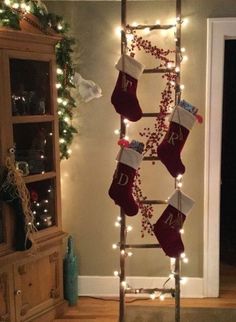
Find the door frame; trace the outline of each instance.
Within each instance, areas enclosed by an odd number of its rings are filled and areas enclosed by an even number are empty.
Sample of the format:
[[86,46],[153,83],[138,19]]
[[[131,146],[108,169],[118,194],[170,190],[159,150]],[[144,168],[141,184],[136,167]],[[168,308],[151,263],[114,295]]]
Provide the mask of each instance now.
[[219,272],[220,256],[220,196],[221,174],[221,150],[222,128],[223,85],[224,75],[224,48],[226,39],[236,39],[236,17],[230,18],[211,18],[207,19],[207,54],[206,77],[206,99],[205,122],[205,149],[204,172],[204,268],[204,296],[209,297],[219,297],[219,280],[220,276]]

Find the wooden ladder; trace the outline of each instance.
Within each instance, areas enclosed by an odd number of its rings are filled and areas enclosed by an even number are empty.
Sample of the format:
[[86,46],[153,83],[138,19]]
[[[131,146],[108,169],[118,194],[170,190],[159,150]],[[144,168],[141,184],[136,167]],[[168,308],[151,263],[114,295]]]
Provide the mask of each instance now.
[[[154,25],[148,25],[128,26],[126,20],[126,0],[121,0],[121,55],[125,54],[127,50],[127,41],[126,39],[127,27],[131,30],[139,30],[149,28],[151,32],[152,30],[176,28],[175,43],[176,50],[175,57],[175,66],[173,70],[164,68],[146,69],[143,72],[149,74],[154,73],[158,73],[162,74],[171,71],[176,73],[175,100],[175,104],[179,103],[181,94],[180,83],[181,44],[181,0],[176,0],[176,24],[162,25],[158,24]],[[120,280],[119,295],[119,322],[125,322],[125,294],[137,294],[136,289],[126,288],[125,285],[126,276],[125,263],[126,259],[124,255],[127,249],[135,248],[139,249],[150,248],[159,249],[162,247],[158,244],[126,244],[126,238],[127,234],[126,217],[124,211],[120,208],[120,240],[118,244],[120,251],[120,272],[119,276]],[[175,288],[166,288],[142,289],[141,293],[151,294],[151,292],[162,292],[163,294],[170,293],[175,299],[175,322],[180,322],[180,258],[176,258],[174,267]],[[121,116],[120,123],[120,139],[124,138],[126,134],[126,127],[123,116]],[[142,203],[149,204],[164,204],[167,202],[160,200],[146,200]],[[157,117],[159,113],[143,113],[143,117]],[[159,157],[144,157],[143,161],[157,161]],[[174,186],[177,187],[177,182],[175,178]]]

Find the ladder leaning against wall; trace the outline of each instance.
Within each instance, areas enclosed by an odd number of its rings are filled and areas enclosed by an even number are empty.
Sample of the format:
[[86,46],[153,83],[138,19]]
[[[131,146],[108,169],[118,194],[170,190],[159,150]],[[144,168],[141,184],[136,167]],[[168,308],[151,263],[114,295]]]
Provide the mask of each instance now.
[[[136,248],[144,249],[147,248],[159,249],[162,247],[158,244],[127,244],[126,241],[127,230],[126,223],[126,217],[124,211],[120,208],[120,239],[119,243],[120,253],[120,272],[119,276],[120,280],[119,295],[119,322],[125,322],[125,295],[128,294],[143,293],[150,294],[154,292],[170,293],[175,299],[175,322],[180,322],[180,259],[179,257],[175,259],[174,269],[175,287],[173,288],[163,288],[147,289],[143,288],[139,290],[125,287],[126,272],[125,267],[125,263],[126,259],[124,255],[127,249]],[[180,73],[181,51],[181,25],[182,21],[181,16],[181,0],[176,0],[176,24],[170,25],[162,25],[158,24],[154,25],[140,25],[133,27],[127,25],[126,18],[126,0],[121,0],[121,55],[126,54],[127,50],[127,42],[126,38],[127,28],[132,29],[132,30],[149,28],[151,30],[158,30],[176,28],[175,39],[175,65],[173,70],[168,69],[168,70],[176,73],[175,100],[175,106],[179,103],[181,94],[180,83]],[[124,138],[126,134],[126,126],[124,122],[124,117],[121,116],[120,125],[120,139]],[[158,73],[162,74],[168,71],[164,68],[156,68],[154,69],[145,69],[143,73]],[[146,200],[142,203],[151,204],[162,204],[166,203],[165,201],[157,200]],[[157,117],[158,113],[143,113],[143,117],[151,117],[149,118]],[[158,158],[148,157],[144,157],[143,161],[149,161],[158,160]],[[179,189],[176,178],[174,182],[175,189]]]

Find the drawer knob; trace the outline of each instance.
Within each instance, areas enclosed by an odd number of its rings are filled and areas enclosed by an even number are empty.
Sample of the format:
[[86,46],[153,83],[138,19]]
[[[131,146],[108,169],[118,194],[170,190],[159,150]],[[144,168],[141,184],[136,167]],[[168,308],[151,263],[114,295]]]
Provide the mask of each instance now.
[[19,289],[15,291],[16,296],[17,295],[21,295],[22,291]]

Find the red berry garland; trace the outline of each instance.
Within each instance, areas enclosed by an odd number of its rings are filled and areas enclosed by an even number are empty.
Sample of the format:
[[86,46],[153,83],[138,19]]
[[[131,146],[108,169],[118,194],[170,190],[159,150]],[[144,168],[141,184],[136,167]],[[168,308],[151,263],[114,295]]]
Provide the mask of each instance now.
[[[162,75],[162,78],[166,80],[165,87],[161,93],[161,98],[159,106],[160,112],[155,120],[153,129],[145,128],[139,133],[141,137],[146,138],[146,141],[143,154],[149,157],[157,157],[157,148],[161,139],[166,132],[168,127],[165,122],[166,116],[170,113],[170,109],[174,104],[173,94],[175,89],[176,74],[171,70]],[[155,58],[161,60],[160,64],[155,68],[162,68],[160,67],[168,68],[168,63],[174,63],[174,61],[167,58],[167,56],[176,52],[173,50],[165,50],[152,45],[150,41],[146,40],[141,37],[138,37],[136,33],[132,30],[133,37],[129,51],[131,56],[135,56],[135,49],[144,50],[145,53],[150,54]],[[140,169],[138,169],[134,182],[133,193],[134,196],[139,205],[140,210],[142,217],[142,221],[141,236],[144,237],[146,232],[151,235],[153,235],[153,226],[150,220],[153,216],[153,204],[145,204],[142,202],[148,199],[143,193],[141,187],[141,180]],[[155,164],[155,160],[151,163]]]

